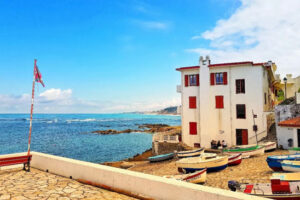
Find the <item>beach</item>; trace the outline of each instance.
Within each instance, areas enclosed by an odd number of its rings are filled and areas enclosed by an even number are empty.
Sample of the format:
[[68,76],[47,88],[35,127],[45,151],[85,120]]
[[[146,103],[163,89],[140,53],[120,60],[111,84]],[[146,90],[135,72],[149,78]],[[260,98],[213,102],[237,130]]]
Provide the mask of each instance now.
[[[266,183],[270,182],[270,178],[273,172],[268,166],[266,159],[268,156],[277,155],[286,155],[290,153],[286,150],[274,150],[276,151],[266,153],[261,156],[243,159],[241,164],[237,166],[231,166],[219,172],[208,173],[207,176],[206,183],[203,185],[207,186],[225,189],[230,190],[227,186],[228,181],[232,180],[241,181],[244,179],[254,179],[250,182],[257,183]],[[143,154],[134,159],[126,161],[117,162],[113,164],[110,164],[110,166],[120,167],[123,162],[129,166],[130,166],[130,163],[135,166],[128,168],[128,170],[140,172],[159,176],[180,174],[177,170],[175,163],[177,159],[156,163],[149,163],[145,158],[150,155],[151,155],[148,150],[143,157]]]

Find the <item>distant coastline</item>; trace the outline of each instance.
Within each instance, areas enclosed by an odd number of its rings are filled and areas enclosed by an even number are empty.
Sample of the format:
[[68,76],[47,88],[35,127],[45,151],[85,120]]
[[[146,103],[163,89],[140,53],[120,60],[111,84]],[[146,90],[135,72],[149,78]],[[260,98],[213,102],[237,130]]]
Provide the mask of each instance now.
[[178,106],[170,106],[172,107],[168,107],[157,111],[147,111],[143,112],[139,111],[131,112],[124,112],[128,114],[128,113],[133,114],[139,114],[156,115],[161,115],[176,116],[180,116],[180,113],[178,112],[179,108]]

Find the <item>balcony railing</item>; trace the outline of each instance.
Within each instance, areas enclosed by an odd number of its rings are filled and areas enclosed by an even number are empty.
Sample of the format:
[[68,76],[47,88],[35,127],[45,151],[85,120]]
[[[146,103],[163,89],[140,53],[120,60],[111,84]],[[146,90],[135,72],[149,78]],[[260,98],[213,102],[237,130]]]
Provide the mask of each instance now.
[[176,89],[177,93],[181,93],[182,91],[182,89],[181,85],[177,85]]

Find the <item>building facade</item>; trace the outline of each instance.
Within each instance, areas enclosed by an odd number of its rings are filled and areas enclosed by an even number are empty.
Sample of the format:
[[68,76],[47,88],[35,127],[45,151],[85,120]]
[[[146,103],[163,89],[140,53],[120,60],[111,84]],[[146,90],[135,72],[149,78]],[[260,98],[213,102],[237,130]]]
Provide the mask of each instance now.
[[183,142],[190,146],[210,148],[212,140],[220,141],[225,140],[229,146],[256,143],[256,136],[253,127],[254,123],[253,118],[253,112],[256,116],[255,121],[258,128],[257,134],[258,140],[267,135],[267,116],[269,112],[273,110],[274,102],[273,103],[274,91],[272,83],[275,79],[274,74],[275,64],[271,62],[265,63],[242,62],[234,63],[211,64],[208,55],[205,60],[200,56],[199,66],[183,67],[175,69],[181,73],[181,85],[177,87],[177,91],[181,93],[182,139]]

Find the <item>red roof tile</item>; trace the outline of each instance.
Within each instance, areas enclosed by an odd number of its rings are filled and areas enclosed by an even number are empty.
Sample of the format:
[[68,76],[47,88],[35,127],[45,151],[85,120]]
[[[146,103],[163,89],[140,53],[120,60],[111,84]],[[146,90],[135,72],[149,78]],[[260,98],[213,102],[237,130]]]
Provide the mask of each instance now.
[[190,69],[198,69],[201,67],[199,66],[188,66],[190,67],[186,67],[176,68],[177,71],[185,70]]
[[288,120],[282,121],[278,123],[279,126],[290,127],[300,127],[300,117],[295,117],[297,118],[293,118]]

